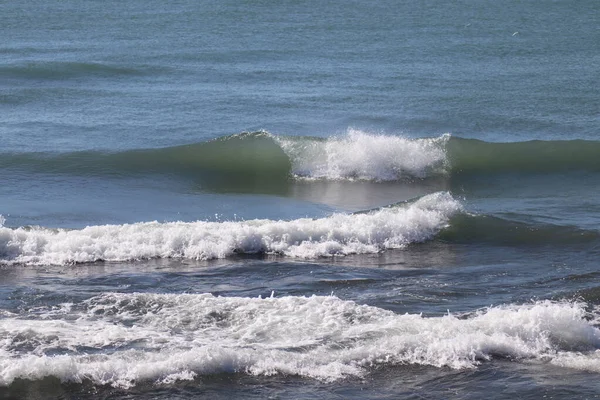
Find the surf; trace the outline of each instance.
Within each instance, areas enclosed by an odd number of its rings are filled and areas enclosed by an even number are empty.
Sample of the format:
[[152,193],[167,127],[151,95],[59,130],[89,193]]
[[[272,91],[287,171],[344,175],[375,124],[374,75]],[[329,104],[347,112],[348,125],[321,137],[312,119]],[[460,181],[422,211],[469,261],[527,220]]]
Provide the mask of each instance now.
[[36,308],[37,319],[31,319],[27,314],[5,313],[0,323],[5,339],[0,344],[0,386],[9,386],[18,380],[34,381],[52,377],[61,381],[127,388],[148,383],[162,385],[191,380],[203,375],[240,373],[254,376],[291,375],[328,382],[349,378],[363,378],[379,367],[414,365],[461,370],[474,369],[495,359],[508,359],[514,362],[539,361],[562,367],[591,371],[600,371],[600,360],[595,354],[600,345],[600,331],[588,319],[598,317],[587,312],[584,303],[542,301],[526,304],[511,304],[489,307],[462,314],[427,316],[416,313],[398,314],[388,310],[330,296],[271,296],[267,298],[221,297],[206,293],[167,294],[145,293],[102,293],[86,300]]
[[65,265],[100,262],[129,262],[152,259],[212,260],[246,256],[262,257],[268,255],[305,260],[361,254],[375,254],[429,242],[520,247],[560,246],[592,249],[600,247],[600,233],[596,230],[531,221],[527,223],[494,215],[476,214],[466,211],[462,203],[448,192],[438,192],[414,199],[355,213],[334,213],[328,217],[285,220],[265,219],[218,221],[172,222],[142,222],[119,225],[96,225],[78,229],[54,229],[36,226],[8,227],[4,218],[0,216],[0,265]]
[[51,229],[40,227],[0,227],[0,265],[63,265],[104,261],[114,262],[164,258],[203,260],[228,258],[240,254],[271,254],[294,258],[306,259],[354,254],[372,254],[389,249],[399,249],[411,244],[431,240],[448,222],[449,217],[462,210],[461,204],[446,191],[424,196],[414,201],[393,207],[388,207],[364,213],[336,213],[328,217],[316,219],[302,218],[288,221],[261,219],[241,221],[210,222],[206,221],[186,222],[146,222],[130,224],[90,226],[80,230]]

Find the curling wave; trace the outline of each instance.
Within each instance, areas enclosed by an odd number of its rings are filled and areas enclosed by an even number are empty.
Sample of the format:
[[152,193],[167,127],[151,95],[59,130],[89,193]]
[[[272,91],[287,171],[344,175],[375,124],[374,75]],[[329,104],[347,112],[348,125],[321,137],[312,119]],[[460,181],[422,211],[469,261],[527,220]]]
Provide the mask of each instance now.
[[205,142],[167,148],[131,150],[117,153],[94,151],[63,153],[0,153],[0,168],[26,169],[40,172],[81,175],[122,176],[161,174],[194,178],[209,184],[213,182],[227,183],[234,190],[237,185],[261,185],[282,186],[295,179],[383,181],[412,180],[433,177],[510,172],[560,172],[576,170],[600,172],[600,142],[579,140],[563,141],[537,141],[506,143],[493,143],[444,135],[432,138],[413,139],[395,136],[373,134],[351,129],[344,135],[327,138],[279,136],[264,131],[232,135]]
[[453,138],[447,144],[447,152],[452,173],[483,173],[506,172],[534,172],[539,173],[572,171],[579,170],[596,172],[600,171],[600,142],[584,140],[546,141],[537,140],[522,142],[500,143],[491,143],[473,139]]
[[410,139],[402,137],[368,134],[351,128],[346,135],[325,139],[282,137],[274,137],[290,159],[294,176],[302,178],[337,180],[367,180],[386,181],[399,180],[405,178],[422,178],[445,173],[447,166],[445,146],[451,135],[446,135],[436,138]]

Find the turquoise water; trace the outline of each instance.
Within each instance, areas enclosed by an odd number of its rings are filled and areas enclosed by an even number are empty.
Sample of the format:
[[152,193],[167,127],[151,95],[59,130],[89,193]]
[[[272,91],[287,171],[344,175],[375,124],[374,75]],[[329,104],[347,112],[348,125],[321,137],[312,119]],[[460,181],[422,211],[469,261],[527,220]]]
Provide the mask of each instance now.
[[135,395],[144,398],[480,398],[494,391],[495,398],[590,398],[597,395],[600,348],[598,266],[600,246],[600,166],[598,66],[600,62],[599,4],[593,1],[408,3],[388,2],[103,2],[71,0],[55,4],[34,1],[0,4],[0,230],[0,393],[6,398],[128,398]]

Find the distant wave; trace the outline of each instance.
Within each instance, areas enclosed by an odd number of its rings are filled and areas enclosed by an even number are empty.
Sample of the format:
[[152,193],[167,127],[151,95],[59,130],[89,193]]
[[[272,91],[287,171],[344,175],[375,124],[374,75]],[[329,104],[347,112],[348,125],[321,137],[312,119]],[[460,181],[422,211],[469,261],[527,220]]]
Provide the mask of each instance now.
[[258,184],[275,186],[284,185],[291,180],[378,181],[410,181],[434,177],[450,178],[456,176],[510,172],[544,173],[580,170],[600,172],[600,142],[579,140],[563,141],[537,141],[506,143],[492,143],[443,135],[435,138],[410,139],[403,137],[371,134],[350,129],[345,135],[326,138],[279,136],[264,132],[243,133],[194,144],[165,148],[132,150],[121,152],[88,151],[65,153],[0,153],[0,168],[10,168],[37,172],[81,175],[116,176],[159,174],[194,178],[203,182],[227,184],[231,187]]
[[545,301],[522,305],[513,304],[477,310],[469,314],[426,317],[419,314],[399,314],[383,309],[343,300],[333,296],[249,298],[225,297],[201,294],[105,293],[84,301],[53,306],[36,306],[35,313],[39,319],[32,319],[30,313],[21,314],[5,313],[0,321],[3,339],[0,345],[0,385],[7,386],[20,379],[35,381],[52,377],[63,382],[85,382],[123,388],[146,384],[170,384],[204,375],[223,373],[240,373],[252,375],[294,375],[329,382],[349,377],[363,377],[378,366],[406,365],[422,365],[440,368],[471,369],[494,358],[507,359],[512,361],[535,360],[557,366],[596,372],[600,371],[600,359],[596,354],[600,344],[600,332],[588,319],[585,304]]
[[0,77],[25,79],[46,80],[60,80],[72,78],[91,76],[102,77],[127,76],[143,75],[148,73],[148,69],[127,67],[115,65],[91,62],[59,61],[52,61],[48,62],[33,62],[18,64],[5,64],[0,67]]
[[410,244],[430,240],[445,226],[452,215],[462,210],[462,206],[447,191],[425,196],[413,202],[359,214],[335,214],[327,218],[315,219],[306,218],[288,221],[260,220],[222,222],[183,222],[161,223],[156,222],[121,225],[90,226],[80,230],[50,229],[39,227],[14,228],[0,227],[0,265],[24,264],[29,265],[60,265],[99,261],[128,261],[155,258],[177,258],[203,260],[229,257],[236,254],[275,254],[299,258],[311,258],[338,255],[373,253],[388,249],[401,248]]

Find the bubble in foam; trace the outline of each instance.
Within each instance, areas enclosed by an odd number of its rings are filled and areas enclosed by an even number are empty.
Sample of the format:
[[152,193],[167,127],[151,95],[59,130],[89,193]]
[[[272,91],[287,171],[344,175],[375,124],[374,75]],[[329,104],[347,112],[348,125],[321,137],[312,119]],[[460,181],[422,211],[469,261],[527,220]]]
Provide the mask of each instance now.
[[122,261],[155,258],[178,258],[204,260],[227,257],[237,253],[253,254],[258,253],[268,253],[300,258],[312,258],[339,255],[375,253],[383,250],[401,248],[409,244],[429,240],[448,224],[449,218],[462,210],[461,204],[445,191],[423,197],[410,204],[359,214],[335,214],[326,218],[316,219],[304,218],[290,221],[260,220],[220,222],[164,223],[153,222],[121,225],[92,226],[79,230],[51,230],[42,228],[22,229],[0,228],[0,264],[49,264],[60,265],[101,260],[110,261]]
[[447,160],[445,146],[450,137],[449,133],[437,138],[410,139],[405,137],[366,133],[359,130],[349,129],[346,135],[329,138],[323,141],[313,140],[300,140],[279,137],[275,138],[292,161],[293,172],[297,177],[320,179],[345,180],[350,179],[384,181],[396,180],[406,178],[423,178],[437,174],[444,173],[447,166]]
[[598,371],[600,362],[596,349],[600,346],[600,331],[587,321],[584,305],[576,303],[558,303],[547,301],[530,304],[493,307],[461,316],[449,314],[437,317],[425,317],[419,314],[398,314],[380,308],[359,304],[332,296],[247,298],[221,297],[205,294],[106,293],[76,304],[70,304],[58,309],[38,310],[40,320],[34,320],[26,316],[11,316],[0,321],[0,331],[4,340],[0,341],[0,385],[9,385],[17,378],[40,379],[46,376],[55,376],[64,381],[81,382],[85,380],[120,387],[129,387],[144,381],[165,384],[213,373],[245,373],[257,375],[292,374],[326,381],[365,376],[373,366],[415,364],[458,369],[471,368],[495,358],[551,360],[555,365]]

